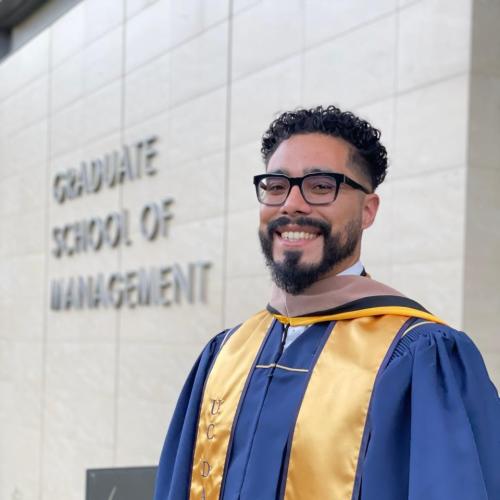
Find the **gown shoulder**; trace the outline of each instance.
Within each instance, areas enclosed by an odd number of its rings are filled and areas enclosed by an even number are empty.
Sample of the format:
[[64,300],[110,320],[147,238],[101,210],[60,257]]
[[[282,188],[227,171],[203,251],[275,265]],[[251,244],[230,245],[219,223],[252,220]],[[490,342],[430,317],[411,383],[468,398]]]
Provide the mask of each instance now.
[[500,476],[498,466],[500,462],[500,401],[497,390],[490,379],[480,352],[470,338],[464,333],[436,323],[424,323],[415,327],[398,342],[385,368],[380,374],[374,389],[368,422],[369,442],[362,468],[362,500],[382,498],[389,500],[404,498],[434,500],[450,499],[459,500],[485,500],[500,499]]

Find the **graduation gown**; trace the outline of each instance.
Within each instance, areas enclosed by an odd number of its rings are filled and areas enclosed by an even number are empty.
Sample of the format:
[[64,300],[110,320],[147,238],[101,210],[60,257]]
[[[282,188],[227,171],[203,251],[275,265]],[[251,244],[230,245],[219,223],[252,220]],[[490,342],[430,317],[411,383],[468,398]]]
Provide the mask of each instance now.
[[[443,324],[419,305],[395,291],[368,278],[345,276],[320,281],[302,296],[294,297],[275,289],[267,311],[259,319],[272,316],[255,353],[249,353],[250,367],[244,374],[223,451],[202,446],[222,440],[224,432],[211,421],[229,401],[222,398],[207,399],[208,381],[215,371],[229,366],[222,379],[233,376],[242,364],[241,351],[233,366],[226,353],[240,328],[222,332],[210,341],[197,360],[180,395],[162,451],[157,477],[155,500],[181,500],[193,498],[236,500],[266,499],[403,500],[488,500],[500,499],[500,399],[488,376],[481,355],[467,336]],[[364,386],[357,382],[365,373],[366,344],[361,343],[348,362],[350,343],[343,351],[338,347],[342,331],[352,332],[345,342],[358,343],[358,334],[365,324],[378,325],[394,319],[398,327],[378,363],[373,381]],[[284,351],[283,342],[288,324],[311,326]],[[381,333],[371,325],[366,337],[369,343]],[[328,346],[337,346],[329,363],[324,358]],[[366,397],[366,405],[357,403],[360,396]],[[214,478],[216,483],[203,483]]]

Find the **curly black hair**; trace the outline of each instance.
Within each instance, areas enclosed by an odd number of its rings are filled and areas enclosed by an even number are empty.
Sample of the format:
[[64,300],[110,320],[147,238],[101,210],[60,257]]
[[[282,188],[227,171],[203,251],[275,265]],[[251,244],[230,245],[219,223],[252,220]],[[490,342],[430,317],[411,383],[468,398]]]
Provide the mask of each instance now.
[[361,119],[350,112],[344,112],[335,106],[331,105],[325,108],[321,106],[309,109],[300,109],[283,113],[271,123],[268,129],[263,135],[261,151],[266,167],[269,159],[283,141],[297,134],[320,133],[343,139],[352,146],[352,150],[350,160],[361,168],[371,180],[373,190],[383,181],[386,175],[387,165],[387,152],[384,146],[379,141],[381,134],[379,130],[373,127],[366,121]]

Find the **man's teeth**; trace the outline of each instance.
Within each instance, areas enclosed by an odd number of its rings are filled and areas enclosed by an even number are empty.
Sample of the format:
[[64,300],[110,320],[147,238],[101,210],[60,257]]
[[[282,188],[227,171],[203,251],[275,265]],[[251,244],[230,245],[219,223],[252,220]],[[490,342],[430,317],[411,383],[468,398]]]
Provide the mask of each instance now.
[[315,239],[318,235],[316,234],[304,232],[292,232],[288,231],[290,232],[285,232],[281,233],[281,237],[284,239],[293,241],[298,240],[306,239],[307,240]]

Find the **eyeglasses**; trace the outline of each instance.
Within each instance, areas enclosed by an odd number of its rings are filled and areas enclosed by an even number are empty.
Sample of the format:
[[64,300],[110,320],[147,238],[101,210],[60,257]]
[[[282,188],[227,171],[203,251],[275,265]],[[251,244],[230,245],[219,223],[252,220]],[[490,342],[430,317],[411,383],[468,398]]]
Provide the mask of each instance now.
[[328,205],[336,200],[339,190],[341,184],[344,183],[367,194],[372,192],[350,178],[340,173],[326,172],[308,174],[302,177],[289,177],[283,174],[265,174],[254,176],[254,183],[258,200],[261,203],[268,206],[280,206],[284,204],[293,186],[298,185],[305,201],[311,205]]

